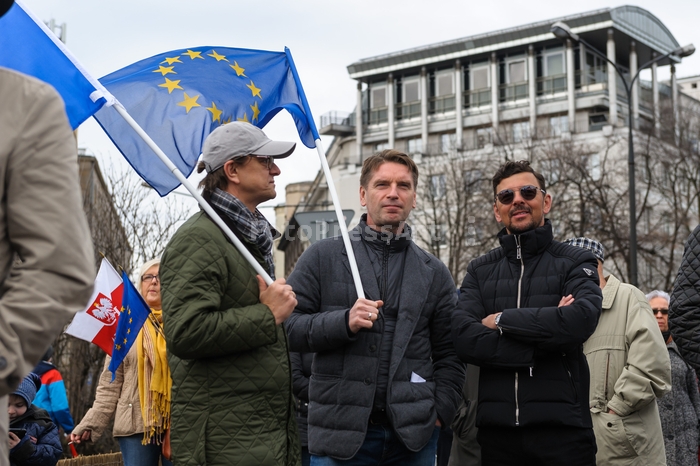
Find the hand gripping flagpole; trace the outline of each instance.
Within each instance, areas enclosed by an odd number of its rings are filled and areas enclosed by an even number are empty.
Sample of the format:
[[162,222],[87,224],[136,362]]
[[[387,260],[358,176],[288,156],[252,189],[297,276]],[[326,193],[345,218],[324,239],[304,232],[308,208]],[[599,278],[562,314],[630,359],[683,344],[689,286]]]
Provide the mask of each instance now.
[[159,158],[168,168],[183,186],[187,189],[213,221],[220,227],[232,242],[237,249],[269,286],[273,281],[270,276],[252,255],[220,217],[204,199],[189,181],[160,148],[130,115],[122,105],[117,100],[113,107],[156,154]]
[[330,169],[323,149],[323,145],[319,136],[299,77],[289,48],[285,47],[285,52],[287,56],[292,74],[296,83],[300,99],[304,108],[304,112],[315,139],[315,144],[324,173],[330,194],[334,205],[335,211],[349,262],[358,298],[366,298],[363,289],[356,260],[350,240],[347,228]]

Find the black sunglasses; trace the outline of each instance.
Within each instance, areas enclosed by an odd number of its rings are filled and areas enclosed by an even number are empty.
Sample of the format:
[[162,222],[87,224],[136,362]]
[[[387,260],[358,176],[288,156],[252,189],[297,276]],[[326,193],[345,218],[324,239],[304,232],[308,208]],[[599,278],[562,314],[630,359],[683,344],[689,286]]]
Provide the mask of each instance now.
[[662,315],[667,315],[669,311],[669,309],[667,308],[658,308],[656,309],[652,309],[654,314],[655,315],[660,312],[661,312]]
[[[546,194],[546,191],[542,189],[535,186],[527,185],[523,186],[519,189],[522,198],[528,201],[533,200],[537,195],[538,191],[540,191],[544,194]],[[504,189],[496,194],[496,199],[500,202],[505,205],[511,204],[514,200],[515,194],[514,190],[510,189]]]

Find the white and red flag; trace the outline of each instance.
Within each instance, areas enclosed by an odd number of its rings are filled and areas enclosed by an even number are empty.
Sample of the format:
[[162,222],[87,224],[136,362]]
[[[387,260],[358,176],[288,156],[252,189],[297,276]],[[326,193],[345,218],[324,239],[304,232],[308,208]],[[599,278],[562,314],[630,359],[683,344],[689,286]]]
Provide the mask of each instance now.
[[86,309],[76,314],[73,320],[65,332],[80,339],[94,343],[111,356],[114,345],[114,339],[122,305],[123,287],[122,277],[104,257],[95,280],[94,290],[90,301]]

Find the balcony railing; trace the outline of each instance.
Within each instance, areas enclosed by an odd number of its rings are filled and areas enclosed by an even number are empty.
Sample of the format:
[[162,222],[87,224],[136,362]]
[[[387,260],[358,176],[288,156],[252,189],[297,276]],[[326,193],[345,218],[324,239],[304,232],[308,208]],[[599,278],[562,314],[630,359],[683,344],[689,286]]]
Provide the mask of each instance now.
[[351,113],[334,111],[331,111],[327,113],[320,116],[320,129],[330,125],[349,126],[355,126],[355,113]]
[[384,123],[388,121],[388,107],[382,107],[378,108],[370,109],[369,116],[369,124],[375,124]]
[[491,103],[491,92],[490,87],[486,89],[482,89],[467,91],[464,92],[463,97],[464,102],[463,104],[464,108],[474,108],[492,104]]
[[431,97],[429,101],[429,113],[432,114],[439,113],[443,113],[455,110],[455,95],[454,94],[450,95]]
[[552,95],[557,93],[567,91],[567,83],[566,74],[559,74],[557,75],[537,78],[537,94],[541,96],[542,95]]
[[415,101],[413,102],[401,103],[397,103],[395,108],[396,116],[397,120],[413,118],[421,115],[421,101]]
[[518,100],[528,98],[528,82],[520,82],[522,83],[510,84],[503,84],[499,86],[499,97],[501,102],[509,102]]

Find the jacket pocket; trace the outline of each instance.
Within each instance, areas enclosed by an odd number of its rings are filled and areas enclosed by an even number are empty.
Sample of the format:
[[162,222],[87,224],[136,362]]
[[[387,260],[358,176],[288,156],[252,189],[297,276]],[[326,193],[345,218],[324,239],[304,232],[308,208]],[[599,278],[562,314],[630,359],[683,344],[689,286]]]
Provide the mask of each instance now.
[[140,405],[121,401],[120,400],[117,404],[115,415],[113,431],[113,436],[129,436],[134,434],[143,432],[143,427],[142,422],[137,425],[135,413],[137,409],[140,410]]
[[601,412],[596,414],[592,414],[592,417],[598,450],[597,458],[632,458],[636,457],[642,446],[639,442],[643,440],[642,436],[643,430],[643,424],[637,413],[622,417],[615,414]]

